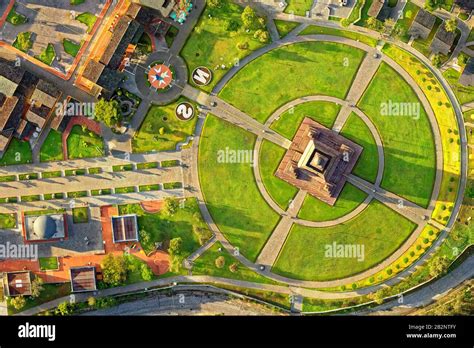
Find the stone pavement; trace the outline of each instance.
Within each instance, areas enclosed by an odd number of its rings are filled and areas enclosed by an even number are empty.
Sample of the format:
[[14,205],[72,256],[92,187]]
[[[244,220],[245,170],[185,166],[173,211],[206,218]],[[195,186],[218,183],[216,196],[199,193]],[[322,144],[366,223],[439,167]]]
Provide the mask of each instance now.
[[370,50],[366,55],[360,66],[352,85],[346,97],[346,100],[349,104],[349,106],[344,105],[341,109],[333,125],[333,130],[337,132],[341,131],[347,119],[350,115],[352,111],[351,107],[356,105],[364,93],[378,69],[381,63],[381,59],[378,58],[379,52],[376,50]]
[[255,263],[259,265],[263,265],[269,269],[273,266],[285,242],[293,224],[293,221],[296,217],[303,203],[306,196],[306,191],[300,190],[292,201],[286,213],[282,217],[280,221],[272,233],[259,255]]

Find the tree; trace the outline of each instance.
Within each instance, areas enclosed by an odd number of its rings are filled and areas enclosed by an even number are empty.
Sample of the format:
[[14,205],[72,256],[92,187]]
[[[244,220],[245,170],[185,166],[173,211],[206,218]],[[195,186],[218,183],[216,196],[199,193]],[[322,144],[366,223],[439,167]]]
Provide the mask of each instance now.
[[241,25],[238,21],[234,20],[230,20],[229,22],[228,20],[226,27],[226,31],[233,32],[238,31]]
[[384,22],[383,24],[384,28],[384,32],[387,34],[390,34],[395,26],[396,22],[391,18],[387,18]]
[[449,264],[449,261],[446,256],[439,257],[439,256],[434,258],[430,264],[429,268],[429,272],[430,276],[434,278],[439,276],[445,273]]
[[381,29],[383,25],[382,24],[380,20],[379,20],[375,17],[369,17],[367,20],[367,26],[368,28],[373,30],[377,30],[377,31]]
[[425,0],[425,9],[426,9],[430,11],[434,11],[435,10],[439,7],[438,0]]
[[439,54],[435,54],[435,56],[434,54],[431,60],[433,65],[438,68],[440,67],[442,63],[441,58]]
[[115,100],[106,101],[105,99],[101,99],[95,104],[94,115],[96,120],[102,122],[109,127],[112,127],[118,124],[122,119],[118,102]]
[[150,237],[149,233],[145,230],[143,229],[139,231],[140,241],[145,244],[148,244],[150,241]]
[[44,287],[42,285],[44,284],[44,280],[43,279],[39,277],[35,277],[31,284],[31,296],[34,298],[38,298],[43,290],[44,290]]
[[445,21],[445,28],[447,32],[454,32],[456,30],[457,26],[457,21],[455,17],[451,17],[451,18]]
[[141,276],[143,280],[148,281],[152,280],[153,276],[153,273],[149,266],[147,264],[143,263],[142,265],[141,263],[140,270]]
[[259,26],[258,17],[255,12],[250,6],[246,6],[244,10],[241,15],[241,17],[243,24],[246,29],[251,29],[249,30],[255,29]]
[[171,270],[176,272],[179,271],[181,262],[181,256],[180,258],[182,243],[182,238],[178,237],[171,240],[169,245],[168,252],[170,256],[171,261],[171,265],[170,266]]
[[69,302],[65,301],[61,303],[60,303],[57,308],[59,314],[63,316],[66,316],[71,314],[73,309],[73,307]]
[[215,259],[215,263],[216,267],[221,269],[222,268],[225,266],[225,260],[224,256],[220,256]]
[[220,8],[222,5],[222,0],[208,0],[207,2],[209,7],[214,8]]
[[468,60],[468,56],[462,53],[458,56],[458,64],[462,64],[462,65],[466,64]]
[[257,30],[256,30],[254,34],[254,38],[259,40],[260,42],[264,43],[268,42],[270,38],[269,33],[265,30],[259,29]]
[[11,298],[10,302],[13,307],[17,310],[21,310],[26,304],[26,299],[21,295],[19,296],[18,296]]
[[387,288],[382,288],[377,291],[374,293],[369,294],[369,296],[368,297],[375,302],[375,303],[380,304],[384,301],[383,300],[388,294],[389,287],[385,287]]
[[168,215],[172,215],[176,213],[178,211],[179,205],[178,201],[176,199],[170,198],[169,197],[165,199],[165,203],[164,212]]
[[120,285],[126,281],[127,277],[127,264],[125,259],[121,256],[116,257],[112,254],[108,254],[103,260],[101,266],[103,275],[103,279],[104,283],[110,286],[116,286]]

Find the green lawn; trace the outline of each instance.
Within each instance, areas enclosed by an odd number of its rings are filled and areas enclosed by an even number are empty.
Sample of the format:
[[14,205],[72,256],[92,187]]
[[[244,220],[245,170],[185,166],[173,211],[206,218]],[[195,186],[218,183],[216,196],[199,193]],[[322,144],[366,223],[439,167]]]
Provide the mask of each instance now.
[[104,152],[104,148],[103,139],[98,135],[87,129],[83,129],[80,125],[75,125],[72,129],[67,139],[68,156],[70,159],[85,158],[99,157],[103,156]]
[[167,32],[165,36],[165,40],[169,48],[170,47],[171,47],[173,42],[175,38],[179,32],[179,29],[173,26],[171,26]]
[[[432,190],[435,176],[435,149],[433,136],[428,118],[416,94],[402,77],[387,64],[383,62],[359,103],[360,107],[376,126],[384,145],[385,164],[382,187],[424,207],[428,205]],[[407,110],[404,117],[395,110],[384,111],[384,106],[388,104],[402,106],[406,106]],[[410,112],[407,107],[414,108],[419,105],[419,117],[414,110]]]
[[88,27],[87,31],[89,34],[92,30],[94,26],[96,21],[97,21],[97,17],[94,15],[88,12],[86,12],[79,15],[75,18],[76,20],[84,24]]
[[297,216],[302,219],[314,221],[330,221],[348,214],[361,204],[367,196],[365,193],[349,183],[346,183],[334,206],[331,206],[312,196],[307,194],[302,206]]
[[77,5],[83,4],[86,1],[84,0],[70,0],[70,4],[74,6]]
[[341,131],[341,135],[353,141],[363,147],[362,153],[358,160],[358,161],[352,172],[354,174],[368,181],[374,183],[377,176],[379,163],[378,156],[378,150],[377,145],[368,127],[361,118],[359,118],[356,114],[352,113],[347,120]]
[[323,101],[310,101],[299,104],[281,114],[279,119],[272,123],[271,128],[285,137],[289,139],[293,139],[301,123],[306,116],[320,123],[328,128],[332,128],[332,127],[341,108],[341,105]]
[[403,50],[392,45],[387,45],[383,48],[383,52],[393,59],[407,71],[418,84],[427,98],[435,114],[441,135],[443,158],[443,173],[440,192],[432,217],[440,223],[446,224],[452,211],[460,182],[459,180],[461,171],[460,162],[460,140],[458,127],[454,110],[446,93],[441,84],[426,66],[415,57]]
[[88,208],[86,207],[80,207],[76,208],[73,208],[72,210],[73,222],[76,223],[87,223],[89,220],[89,215]]
[[[355,218],[347,222],[333,227],[323,228],[309,228],[298,225],[294,225],[272,270],[278,274],[296,279],[322,281],[337,279],[357,274],[376,265],[389,256],[403,243],[417,226],[378,201],[374,201],[364,211]],[[333,257],[326,253],[328,246],[334,246],[333,242],[337,245],[358,245],[364,248],[361,258],[343,257]],[[396,233],[393,232],[396,226]]]
[[474,41],[474,29],[471,29],[471,30],[468,37],[467,42],[471,42]]
[[43,257],[41,258],[39,258],[40,269],[44,271],[45,270],[55,270],[59,269],[58,257]]
[[26,23],[28,19],[23,15],[19,13],[16,12],[16,5],[14,5],[14,6],[9,13],[7,17],[7,21],[13,25],[19,25],[24,24]]
[[31,163],[32,159],[32,153],[30,145],[27,141],[20,141],[13,137],[7,149],[4,153],[1,159],[1,165],[11,165]]
[[210,114],[206,119],[199,147],[199,172],[200,182],[207,205],[214,220],[228,240],[239,249],[242,254],[251,260],[255,260],[281,217],[267,205],[256,186],[251,163],[223,163],[218,160],[219,151],[228,148],[232,150],[246,150],[253,153],[255,136]]
[[[145,281],[150,281],[157,278],[152,272],[150,266],[145,262],[139,258],[133,255],[123,255],[126,261],[127,267],[127,278],[124,284],[132,284]],[[152,279],[144,279],[143,274],[143,269],[145,268],[149,270],[146,274],[150,274]]]
[[17,35],[17,36],[15,40],[12,45],[14,47],[21,51],[25,52],[26,53],[32,47],[33,43],[31,39],[31,32],[22,32]]
[[[229,82],[220,93],[220,97],[256,119],[262,123],[279,107],[299,97],[322,94],[337,97],[344,99],[350,87],[365,53],[358,49],[341,44],[324,42],[304,42],[282,47],[271,51],[253,61],[240,70]],[[276,83],[275,72],[284,79],[281,83]]]
[[183,187],[181,182],[171,182],[169,183],[164,183],[163,185],[163,189],[168,190],[175,189],[179,189]]
[[179,208],[175,214],[169,215],[162,211],[153,214],[144,212],[139,204],[132,204],[119,206],[119,211],[121,215],[132,213],[138,214],[138,225],[140,231],[145,230],[150,237],[146,240],[140,237],[140,242],[145,252],[149,253],[155,249],[155,242],[162,242],[166,250],[168,243],[171,239],[179,237],[182,238],[182,256],[183,258],[188,256],[200,247],[199,238],[193,231],[193,225],[204,229],[208,229],[206,224],[202,218],[200,212],[197,202],[195,198],[187,199],[183,208]]
[[466,87],[458,83],[461,73],[456,70],[452,68],[450,68],[443,72],[443,75],[448,81],[456,95],[457,99],[459,100],[460,104],[468,103],[474,101],[474,87],[470,86]]
[[41,148],[40,153],[40,162],[54,161],[58,161],[63,160],[62,143],[62,137],[61,133],[55,130],[51,129]]
[[47,46],[40,55],[34,57],[47,65],[51,66],[56,56],[56,53],[53,45],[52,44],[48,44]]
[[287,13],[292,13],[296,15],[305,16],[307,11],[310,11],[311,8],[313,3],[313,0],[288,0],[285,2],[289,5],[285,8],[284,12]]
[[[181,97],[175,102],[165,106],[157,106],[153,105],[150,109],[138,131],[134,136],[132,142],[132,146],[133,152],[166,151],[175,150],[178,143],[185,141],[187,137],[193,134],[198,118],[196,114],[190,121],[184,121],[177,118],[175,114],[175,110],[177,105],[182,102],[190,102],[187,98]],[[191,103],[195,106],[195,111],[197,114],[197,107],[195,103]],[[160,134],[162,127],[164,132]]]
[[267,191],[274,200],[283,210],[287,209],[291,199],[293,199],[298,191],[297,188],[278,178],[274,174],[287,150],[271,142],[264,140],[261,147],[259,155],[260,160],[259,167],[263,183]]
[[75,191],[71,192],[68,192],[67,195],[68,198],[77,198],[86,197],[87,195],[87,191]]
[[409,41],[410,37],[408,31],[411,26],[420,8],[411,2],[407,2],[403,11],[402,15],[399,19],[394,29],[394,32],[398,38],[402,41],[406,43]]
[[8,229],[15,228],[16,226],[16,221],[17,215],[14,213],[0,213],[0,229]]
[[118,194],[124,194],[131,193],[135,192],[135,187],[133,186],[126,186],[128,187],[123,187],[115,188],[115,193]]
[[[200,19],[187,41],[180,54],[187,63],[190,75],[195,68],[201,66],[206,66],[213,71],[213,79],[210,84],[201,88],[209,92],[232,66],[251,52],[265,45],[253,38],[254,31],[246,32],[242,24],[241,14],[244,8],[238,5],[229,0],[222,0],[222,5],[218,8],[212,8],[207,6]],[[229,23],[235,23],[240,27],[235,31],[227,31]],[[245,43],[249,46],[245,48],[240,48],[237,46],[246,47]]]
[[41,199],[40,195],[28,195],[24,196],[21,196],[21,201],[24,202],[31,202],[40,201]]
[[64,39],[63,42],[63,47],[65,52],[73,57],[76,57],[81,47],[81,45],[74,42],[70,40],[66,39]]
[[[274,284],[275,282],[262,276],[243,265],[223,248],[221,243],[217,242],[201,255],[198,259],[194,261],[192,271],[193,275],[206,275],[247,281],[261,283],[267,283]],[[222,255],[225,260],[225,264],[223,268],[218,268],[215,263],[215,260]],[[233,273],[229,268],[233,263],[237,264],[237,270]],[[220,247],[222,251],[218,251]]]
[[314,25],[310,25],[302,31],[299,35],[329,35],[345,37],[346,38],[359,41],[368,45],[372,47],[376,47],[378,40],[368,36],[359,33],[343,30],[332,28],[323,27]]
[[284,37],[301,24],[297,22],[292,22],[281,20],[274,20],[274,22],[276,26],[280,36],[280,38],[283,38]]
[[[360,18],[355,24],[359,26],[365,26],[366,22],[369,17],[368,12],[374,0],[364,0],[366,1],[359,0],[358,4],[359,4],[360,7],[362,5],[361,9],[361,13]],[[354,11],[351,13],[354,14]]]
[[160,164],[161,167],[166,168],[172,167],[176,167],[180,165],[180,161],[178,160],[165,160],[167,161],[162,161]]
[[464,120],[467,122],[474,123],[474,110],[469,110],[471,111],[464,112]]

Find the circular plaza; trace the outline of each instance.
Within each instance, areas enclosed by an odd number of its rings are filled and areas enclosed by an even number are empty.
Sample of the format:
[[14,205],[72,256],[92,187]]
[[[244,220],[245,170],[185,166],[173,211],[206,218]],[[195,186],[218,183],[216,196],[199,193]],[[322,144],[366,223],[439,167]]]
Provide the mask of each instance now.
[[[199,146],[199,178],[203,197],[213,221],[222,235],[221,243],[247,266],[263,275],[289,284],[337,290],[363,288],[379,284],[405,272],[443,239],[443,231],[449,228],[458,203],[457,196],[461,186],[461,141],[455,110],[440,81],[424,63],[395,45],[386,44],[381,51],[376,40],[352,40],[340,37],[321,39],[310,34],[282,42],[278,47],[260,52],[226,74],[212,91],[220,99],[206,117]],[[258,122],[253,129],[244,127],[237,119],[226,117],[226,113],[242,114]],[[276,72],[281,83],[275,83]],[[459,156],[445,156],[449,152]]]

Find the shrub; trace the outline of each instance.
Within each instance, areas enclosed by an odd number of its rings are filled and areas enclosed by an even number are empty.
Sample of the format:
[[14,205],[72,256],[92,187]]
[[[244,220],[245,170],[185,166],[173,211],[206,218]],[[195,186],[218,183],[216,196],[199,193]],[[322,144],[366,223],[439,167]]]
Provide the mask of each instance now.
[[153,273],[149,266],[145,264],[141,264],[140,269],[141,267],[141,276],[143,280],[148,281],[152,280],[153,276]]
[[13,307],[17,310],[21,310],[26,304],[26,299],[21,295],[19,296],[18,296],[11,298],[10,302]]
[[216,267],[221,269],[222,268],[225,266],[225,260],[224,256],[220,256],[216,258],[215,263]]
[[95,307],[96,303],[96,298],[91,296],[91,297],[88,298],[87,303],[89,307]]
[[235,262],[233,263],[229,266],[229,270],[233,273],[237,272],[238,268],[238,264],[239,263]]

